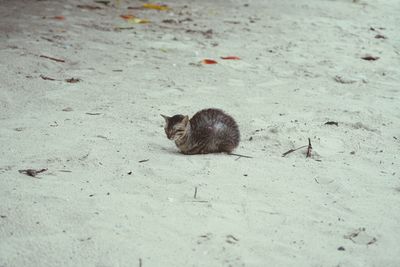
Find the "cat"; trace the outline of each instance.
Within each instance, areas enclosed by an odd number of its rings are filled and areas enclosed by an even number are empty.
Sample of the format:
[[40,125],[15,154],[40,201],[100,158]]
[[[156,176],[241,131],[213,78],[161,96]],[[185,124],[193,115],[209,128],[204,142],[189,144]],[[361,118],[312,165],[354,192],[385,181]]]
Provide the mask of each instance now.
[[189,116],[179,115],[181,114],[170,117],[160,114],[165,120],[165,125],[164,129],[168,139],[175,141],[176,145],[182,153],[190,155],[195,154],[201,154],[225,152],[229,154],[237,147],[240,141],[240,134],[238,125],[232,117],[219,109],[210,108],[208,109],[204,109],[198,112],[189,120]]

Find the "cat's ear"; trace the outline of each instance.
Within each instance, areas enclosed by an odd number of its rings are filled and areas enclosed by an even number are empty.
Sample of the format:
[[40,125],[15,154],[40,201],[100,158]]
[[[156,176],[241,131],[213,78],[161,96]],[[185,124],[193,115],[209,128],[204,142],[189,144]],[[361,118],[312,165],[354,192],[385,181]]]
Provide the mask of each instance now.
[[189,121],[189,118],[187,114],[186,117],[185,115],[182,121],[182,122],[185,126]]
[[168,122],[169,120],[171,118],[162,114],[160,114],[165,120],[165,122]]

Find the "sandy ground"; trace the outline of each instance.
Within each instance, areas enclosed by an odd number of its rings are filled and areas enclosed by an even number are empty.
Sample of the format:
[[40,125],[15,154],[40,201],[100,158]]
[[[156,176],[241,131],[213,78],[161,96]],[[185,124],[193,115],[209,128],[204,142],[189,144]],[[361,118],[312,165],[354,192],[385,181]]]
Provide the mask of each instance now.
[[[319,0],[177,1],[163,2],[171,8],[163,11],[141,8],[143,1],[114,1],[109,6],[91,1],[12,1],[0,0],[0,266],[368,266],[400,266],[400,30],[400,2],[396,0]],[[183,156],[165,136],[161,114],[192,114],[205,107],[220,107],[236,119],[241,129],[242,141],[236,152],[254,157],[249,159],[220,154]],[[285,151],[308,144],[309,137],[313,147],[311,158],[306,158],[306,147],[282,157]],[[33,178],[18,171],[28,168],[49,169]],[[139,25],[119,16],[131,14],[151,22]],[[204,59],[215,59],[219,64],[209,65],[200,63]],[[242,60],[221,60],[222,56],[237,56]],[[100,6],[97,10],[78,5]],[[368,55],[380,59],[363,60]],[[72,78],[77,79],[75,83],[65,81]]]

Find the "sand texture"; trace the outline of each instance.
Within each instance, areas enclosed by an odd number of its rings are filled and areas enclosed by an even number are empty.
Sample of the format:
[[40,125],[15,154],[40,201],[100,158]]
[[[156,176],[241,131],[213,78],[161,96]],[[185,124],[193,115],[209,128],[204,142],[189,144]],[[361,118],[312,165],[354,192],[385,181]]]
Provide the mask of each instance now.
[[[375,266],[400,267],[400,2],[396,0],[275,0],[221,1],[211,0],[167,1],[168,10],[143,9],[144,1],[45,1],[0,0],[0,266],[97,266],[208,266]],[[179,153],[174,143],[166,138],[160,113],[168,115],[181,114],[192,116],[196,111],[211,107],[223,109],[235,118],[241,130],[241,142],[235,152],[252,158],[220,154],[186,156]],[[311,157],[306,157],[309,137],[312,145]],[[283,157],[285,151],[306,146]],[[203,59],[215,60],[218,64],[204,64]],[[35,176],[26,169],[43,170]],[[241,59],[221,59],[232,55]]]

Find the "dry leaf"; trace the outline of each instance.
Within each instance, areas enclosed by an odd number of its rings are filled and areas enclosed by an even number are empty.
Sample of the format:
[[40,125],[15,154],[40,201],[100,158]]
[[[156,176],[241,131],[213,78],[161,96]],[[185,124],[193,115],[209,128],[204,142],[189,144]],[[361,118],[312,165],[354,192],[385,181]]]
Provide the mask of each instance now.
[[221,57],[221,59],[226,60],[240,60],[240,58],[236,56],[227,56],[225,57]]
[[63,16],[54,16],[53,19],[60,20],[65,20],[65,17]]
[[135,18],[133,15],[128,15],[130,14],[126,15],[120,15],[120,17],[126,20],[129,20]]
[[210,59],[205,59],[201,61],[203,62],[201,63],[206,64],[217,64],[217,61]]
[[75,83],[80,82],[80,79],[78,78],[71,78],[64,80],[69,83]]
[[170,8],[166,5],[153,4],[149,3],[145,3],[144,5],[143,3],[143,7],[149,9],[161,10],[161,11],[165,10],[169,10]]
[[48,170],[46,167],[45,169],[41,169],[37,170],[33,169],[29,169],[19,170],[19,173],[22,173],[32,177],[36,177],[38,174],[44,172]]
[[379,57],[377,57],[370,55],[366,55],[362,57],[363,60],[374,61],[379,59]]
[[383,35],[379,34],[378,34],[374,37],[377,39],[387,39],[387,37]]

